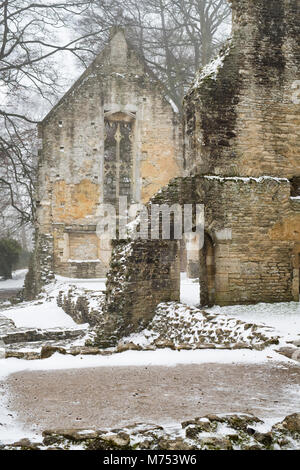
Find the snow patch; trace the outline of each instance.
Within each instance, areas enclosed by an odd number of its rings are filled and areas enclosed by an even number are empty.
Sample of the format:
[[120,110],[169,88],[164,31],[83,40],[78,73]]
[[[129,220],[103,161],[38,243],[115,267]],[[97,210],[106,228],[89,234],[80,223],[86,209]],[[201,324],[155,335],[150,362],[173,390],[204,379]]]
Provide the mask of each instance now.
[[194,279],[188,278],[186,273],[181,273],[180,294],[180,301],[188,305],[194,306],[198,306],[200,303],[200,290],[199,279]]
[[23,287],[25,278],[26,275],[28,270],[26,269],[21,269],[23,270],[18,270],[13,272],[12,275],[12,279],[4,280],[0,280],[0,290],[5,289],[20,289]]
[[[32,328],[39,328],[44,329],[61,327],[66,328],[70,327],[74,328],[78,326],[70,316],[66,314],[62,308],[57,305],[57,298],[60,292],[62,292],[67,295],[68,291],[74,286],[77,290],[77,298],[86,291],[99,293],[105,290],[105,279],[81,279],[65,278],[57,275],[55,281],[45,286],[44,292],[37,300],[30,302],[24,302],[18,305],[1,311],[1,314],[12,320],[15,324],[17,328],[21,327]],[[97,299],[91,299],[90,306],[95,308],[98,306]]]
[[14,308],[13,307],[0,313],[13,321],[18,329],[20,327],[33,328],[39,328],[44,329],[60,327],[77,327],[78,325],[73,321],[71,317],[64,312],[62,308],[57,306],[56,299],[49,302],[44,302],[39,305],[38,303],[26,303]]
[[198,88],[201,84],[203,80],[208,78],[214,80],[216,80],[217,77],[220,69],[223,67],[226,56],[229,55],[231,45],[230,40],[227,45],[224,49],[225,50],[221,51],[219,55],[208,64],[201,69],[200,70],[197,74],[196,76],[196,80],[194,85],[193,88]]
[[133,343],[142,347],[171,347],[181,349],[202,349],[206,348],[239,349],[247,348],[262,349],[272,344],[278,344],[279,340],[273,328],[262,325],[257,325],[253,323],[247,323],[236,318],[225,315],[208,313],[197,308],[176,302],[159,303],[154,317],[145,329],[139,333],[135,333],[123,339],[122,343]]

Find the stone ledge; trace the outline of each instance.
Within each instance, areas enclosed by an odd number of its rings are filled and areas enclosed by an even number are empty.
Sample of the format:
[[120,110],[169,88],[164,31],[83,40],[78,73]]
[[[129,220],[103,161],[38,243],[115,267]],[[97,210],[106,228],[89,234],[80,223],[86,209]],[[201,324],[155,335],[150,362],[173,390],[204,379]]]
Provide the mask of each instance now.
[[89,450],[288,450],[300,448],[300,414],[296,413],[289,415],[282,421],[274,425],[267,431],[262,432],[258,431],[257,426],[263,424],[262,420],[250,414],[237,413],[231,414],[216,415],[212,414],[188,420],[177,424],[171,432],[156,424],[141,423],[125,426],[119,429],[101,430],[90,428],[54,429],[45,430],[42,434],[41,442],[32,442],[26,438],[12,444],[1,444],[0,450],[70,450],[74,449]]

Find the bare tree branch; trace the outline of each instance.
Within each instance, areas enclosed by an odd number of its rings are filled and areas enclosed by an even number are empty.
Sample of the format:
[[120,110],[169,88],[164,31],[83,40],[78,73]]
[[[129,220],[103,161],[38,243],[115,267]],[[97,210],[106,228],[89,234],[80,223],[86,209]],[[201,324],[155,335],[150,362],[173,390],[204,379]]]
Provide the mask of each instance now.
[[[79,19],[78,26],[82,33],[104,29],[111,25],[120,25],[124,27],[131,41],[144,56],[148,64],[164,84],[166,92],[181,110],[182,99],[197,70],[208,63],[226,37],[225,23],[230,21],[230,10],[227,0],[99,0],[93,0],[90,8]],[[87,40],[87,44],[96,51],[102,43],[108,39],[106,32],[100,34],[96,34]]]
[[16,215],[16,223],[26,223],[34,219],[34,190],[37,161],[37,145],[36,124],[38,119],[36,112],[36,103],[53,102],[52,98],[57,96],[61,91],[61,85],[58,79],[58,67],[54,57],[63,52],[68,52],[83,61],[84,54],[93,52],[87,45],[88,40],[93,36],[103,33],[100,29],[84,33],[75,34],[69,39],[62,39],[61,30],[65,31],[68,24],[76,18],[84,15],[91,6],[91,0],[63,0],[59,1],[51,0],[47,1],[41,0],[5,0],[0,3],[0,197],[4,202],[2,208],[7,211],[8,202]]

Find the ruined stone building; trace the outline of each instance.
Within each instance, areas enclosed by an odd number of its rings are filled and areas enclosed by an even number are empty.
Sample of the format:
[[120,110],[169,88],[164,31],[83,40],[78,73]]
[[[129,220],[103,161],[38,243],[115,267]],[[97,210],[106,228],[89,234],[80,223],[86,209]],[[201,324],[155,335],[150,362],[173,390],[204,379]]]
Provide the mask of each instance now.
[[[178,141],[172,108],[157,91],[157,86],[119,32],[109,46],[45,120],[42,124],[43,146],[40,174],[38,219],[39,227],[36,257],[43,260],[44,274],[54,269],[60,273],[70,275],[102,275],[101,249],[95,240],[94,221],[99,201],[114,198],[113,186],[106,187],[105,178],[111,178],[111,166],[105,164],[105,149],[114,142],[110,133],[114,129],[134,136],[124,140],[133,149],[132,170],[141,177],[131,179],[131,186],[118,187],[131,197],[145,201],[150,198],[149,211],[153,204],[203,204],[205,217],[204,245],[198,250],[195,264],[199,275],[201,305],[226,305],[299,300],[300,270],[300,44],[300,5],[298,0],[231,0],[233,15],[232,37],[215,60],[199,72],[184,101],[184,175],[180,176]],[[180,297],[180,244],[178,240],[137,240],[115,243],[108,278],[104,318],[113,337],[152,317],[159,302],[178,301]],[[71,261],[84,256],[94,262],[86,263]]]
[[118,204],[119,196],[126,196],[129,203],[144,203],[172,178],[182,173],[182,152],[180,142],[180,130],[178,114],[166,97],[161,84],[148,68],[143,60],[129,43],[121,29],[114,29],[111,33],[110,42],[95,60],[39,125],[39,134],[42,144],[40,152],[37,197],[36,247],[34,265],[36,290],[53,272],[65,276],[79,278],[89,278],[104,277],[108,268],[111,250],[110,243],[99,239],[96,234],[99,206],[103,203]]
[[[232,0],[233,20],[232,38],[225,46],[217,59],[199,72],[184,101],[184,140],[185,144],[184,161],[186,176],[174,179],[152,199],[152,203],[203,204],[205,213],[205,242],[198,259],[201,305],[226,305],[299,300],[300,240],[300,202],[298,185],[300,174],[300,0]],[[112,266],[108,276],[106,309],[108,317],[115,318],[118,325],[132,325],[151,317],[160,302],[179,300],[179,249],[177,240],[130,241],[126,250],[121,242],[114,250]]]

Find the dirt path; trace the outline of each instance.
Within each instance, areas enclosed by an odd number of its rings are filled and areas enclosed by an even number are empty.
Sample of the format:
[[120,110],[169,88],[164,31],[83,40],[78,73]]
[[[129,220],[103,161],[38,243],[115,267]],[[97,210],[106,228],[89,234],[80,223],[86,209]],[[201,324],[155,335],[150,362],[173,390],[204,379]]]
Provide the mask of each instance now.
[[271,362],[266,364],[217,364],[179,365],[175,367],[150,366],[146,367],[102,367],[98,368],[57,371],[44,371],[22,372],[10,375],[6,382],[10,394],[9,409],[17,413],[19,420],[31,429],[36,431],[48,428],[87,427],[105,428],[143,421],[164,424],[204,415],[208,413],[249,412],[262,418],[281,417],[293,412],[300,411],[300,367],[292,365]]
[[23,289],[18,288],[14,289],[14,288],[9,289],[10,288],[6,289],[0,289],[0,300],[8,300],[12,298],[17,296],[20,292]]

